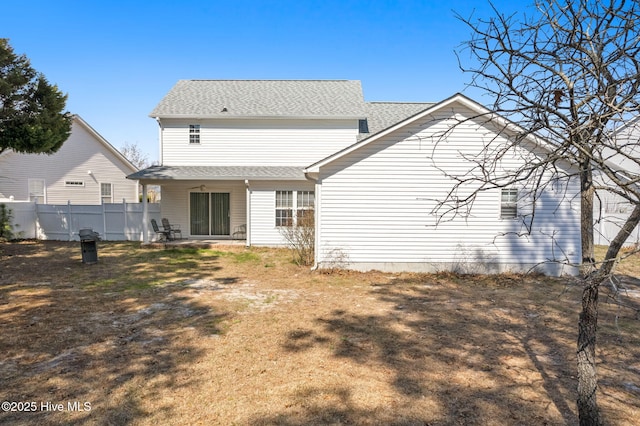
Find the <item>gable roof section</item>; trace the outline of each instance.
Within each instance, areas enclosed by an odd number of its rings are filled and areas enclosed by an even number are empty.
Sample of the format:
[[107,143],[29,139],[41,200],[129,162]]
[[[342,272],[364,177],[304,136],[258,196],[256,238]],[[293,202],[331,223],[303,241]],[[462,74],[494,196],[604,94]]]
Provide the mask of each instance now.
[[368,132],[358,134],[358,140],[362,140],[370,137],[381,131],[398,123],[420,112],[435,104],[432,103],[416,103],[394,102],[370,102],[366,103],[367,115]]
[[[479,116],[483,116],[487,119],[495,122],[500,126],[517,133],[522,132],[521,128],[509,120],[497,114],[492,112],[482,105],[459,93],[441,102],[433,104],[422,104],[427,107],[421,111],[394,124],[364,139],[309,166],[305,169],[305,173],[318,173],[320,168],[360,148],[381,138],[390,133],[416,121],[443,108],[459,103],[476,112]],[[530,137],[536,141],[540,146],[545,146],[544,142],[540,139],[532,135]]]
[[360,82],[351,80],[180,80],[159,103],[149,115],[155,118],[320,118],[352,119],[365,118],[365,105]]
[[[109,151],[115,156],[129,169],[134,172],[138,171],[138,168],[134,165],[118,150],[112,145],[101,135],[94,129],[83,119],[79,115],[75,114],[73,116],[73,122],[82,126],[83,128]],[[8,149],[0,154],[0,156],[7,155],[10,153],[16,153],[12,150]],[[37,154],[23,154],[26,155],[39,155]]]
[[112,145],[94,129],[83,119],[79,115],[75,114],[73,117],[74,122],[82,126],[88,132],[120,161],[128,168],[135,172],[139,169],[134,165],[118,150]]

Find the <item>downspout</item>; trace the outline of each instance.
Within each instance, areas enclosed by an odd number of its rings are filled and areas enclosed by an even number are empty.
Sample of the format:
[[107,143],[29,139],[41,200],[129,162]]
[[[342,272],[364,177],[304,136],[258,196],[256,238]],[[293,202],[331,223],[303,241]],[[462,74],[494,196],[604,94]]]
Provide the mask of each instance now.
[[319,238],[320,230],[319,226],[320,222],[320,204],[322,204],[317,201],[320,199],[320,193],[321,185],[319,179],[315,179],[309,175],[309,173],[305,172],[305,179],[315,181],[315,188],[314,215],[314,228],[315,226],[314,235],[314,263],[310,270],[315,272],[319,267],[318,261],[319,253],[319,246],[318,242]]
[[161,121],[159,117],[154,117],[159,126],[159,164],[163,166],[163,127]]
[[246,247],[251,247],[251,190],[249,180],[245,178],[246,196],[246,239],[245,243]]

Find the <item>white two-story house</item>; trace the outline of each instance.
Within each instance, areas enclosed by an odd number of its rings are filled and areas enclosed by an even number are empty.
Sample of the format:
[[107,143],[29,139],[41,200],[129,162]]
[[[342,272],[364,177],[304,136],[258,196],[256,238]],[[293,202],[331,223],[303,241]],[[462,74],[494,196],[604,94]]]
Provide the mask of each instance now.
[[[433,211],[439,197],[445,197],[452,186],[451,173],[464,173],[466,157],[499,139],[505,123],[479,120],[460,125],[459,117],[472,117],[488,113],[482,106],[459,94],[439,103],[365,102],[359,81],[267,81],[187,80],[178,82],[149,115],[159,123],[160,164],[128,176],[144,185],[162,185],[161,215],[182,226],[182,234],[189,238],[244,238],[248,245],[284,245],[281,228],[291,226],[308,210],[314,209],[316,265],[320,267],[339,264],[354,269],[430,271],[448,269],[475,271],[525,270],[538,266],[550,273],[572,273],[580,253],[579,208],[567,201],[579,188],[571,182],[546,194],[543,205],[536,206],[538,222],[523,232],[527,207],[517,205],[527,189],[515,187],[484,192],[475,202],[470,215],[440,222]],[[525,157],[514,154],[512,166]]]

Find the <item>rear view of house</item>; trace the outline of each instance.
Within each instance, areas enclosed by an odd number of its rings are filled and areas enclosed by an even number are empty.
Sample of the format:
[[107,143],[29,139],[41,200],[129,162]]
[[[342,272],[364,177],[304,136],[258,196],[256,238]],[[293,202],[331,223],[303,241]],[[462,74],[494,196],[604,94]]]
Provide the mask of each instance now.
[[[489,120],[473,120],[475,116],[488,115],[486,109],[460,94],[438,103],[365,102],[359,81],[272,81],[187,80],[178,82],[150,114],[159,124],[161,164],[128,176],[144,184],[162,185],[162,215],[181,225],[188,238],[245,238],[247,245],[285,245],[281,230],[294,225],[312,209],[315,217],[315,259],[318,267],[333,266],[362,269],[429,271],[451,269],[475,272],[540,269],[552,274],[573,273],[580,253],[579,210],[570,201],[579,189],[570,179],[554,186],[542,196],[531,201],[526,187],[515,186],[483,192],[468,213],[444,219],[437,210],[439,200],[446,198],[454,183],[452,177],[469,171],[467,158],[510,136],[502,133],[504,126],[499,117]],[[501,167],[511,168],[537,154],[534,142],[515,152]]]

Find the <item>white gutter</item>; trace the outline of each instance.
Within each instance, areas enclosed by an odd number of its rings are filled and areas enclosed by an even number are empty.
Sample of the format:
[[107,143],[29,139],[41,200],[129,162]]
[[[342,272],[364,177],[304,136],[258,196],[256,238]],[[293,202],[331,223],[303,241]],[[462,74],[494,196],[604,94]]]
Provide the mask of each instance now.
[[320,203],[317,201],[320,199],[320,195],[321,185],[318,180],[318,174],[314,173],[313,175],[305,172],[305,177],[309,180],[315,181],[315,193],[314,224],[315,229],[314,236],[314,263],[310,270],[315,271],[320,267],[317,260],[319,256],[319,245],[318,243],[320,231]]
[[159,126],[159,139],[158,137],[159,143],[159,164],[162,165],[163,163],[163,127],[161,121],[159,117],[154,117]]

